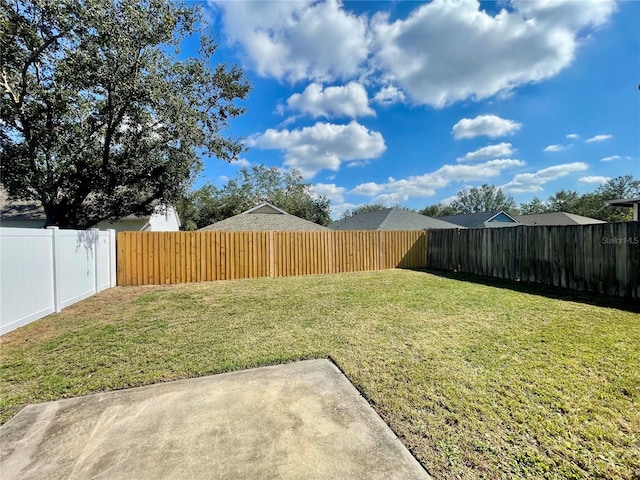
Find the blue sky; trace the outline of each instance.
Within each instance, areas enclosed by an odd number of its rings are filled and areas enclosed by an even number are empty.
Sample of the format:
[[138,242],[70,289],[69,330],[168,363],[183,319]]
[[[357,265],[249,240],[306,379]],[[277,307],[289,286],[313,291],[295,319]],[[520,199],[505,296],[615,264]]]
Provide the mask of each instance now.
[[520,1],[478,2],[474,0],[419,2],[342,2],[332,0],[285,2],[212,1],[204,6],[211,30],[220,42],[216,60],[242,65],[253,88],[245,102],[246,114],[232,121],[228,134],[244,137],[249,149],[236,165],[208,158],[198,186],[208,181],[220,186],[243,165],[260,164],[300,170],[318,194],[326,194],[331,200],[334,219],[346,209],[365,203],[398,204],[417,209],[453,198],[459,190],[488,183],[500,186],[520,203],[532,200],[534,195],[544,199],[561,188],[590,192],[609,178],[630,173],[640,179],[640,1]]

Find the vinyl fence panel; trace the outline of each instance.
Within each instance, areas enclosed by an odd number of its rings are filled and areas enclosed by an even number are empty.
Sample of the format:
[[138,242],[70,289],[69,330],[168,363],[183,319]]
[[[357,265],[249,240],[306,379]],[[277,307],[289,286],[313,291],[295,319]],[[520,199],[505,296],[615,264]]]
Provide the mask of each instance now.
[[86,231],[60,230],[55,226],[45,230],[10,228],[0,228],[0,334],[6,333],[65,307],[116,284],[115,259],[115,230],[101,232],[95,229]]
[[52,233],[46,230],[1,228],[0,244],[0,333],[5,333],[51,313],[55,312],[55,293],[53,279],[54,278]]

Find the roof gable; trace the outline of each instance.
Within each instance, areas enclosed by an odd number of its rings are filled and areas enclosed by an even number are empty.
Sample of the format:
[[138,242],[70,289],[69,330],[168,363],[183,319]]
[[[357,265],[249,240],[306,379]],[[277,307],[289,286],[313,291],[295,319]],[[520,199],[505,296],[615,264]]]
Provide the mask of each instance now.
[[288,213],[281,209],[267,202],[264,202],[242,213],[243,214],[281,214],[288,215]]
[[377,210],[363,213],[344,219],[333,222],[329,227],[334,230],[412,230],[435,229],[460,228],[459,226],[426,216],[413,211],[397,208],[387,208],[389,209]]
[[328,228],[296,216],[292,215],[281,209],[267,202],[264,202],[259,205],[239,214],[201,228],[200,230],[209,231],[305,231],[328,230]]
[[517,220],[502,210],[496,212],[478,212],[470,214],[462,214],[439,217],[437,219],[452,223],[469,228],[485,228],[491,224],[491,226],[502,226],[498,224],[518,224]]
[[501,211],[496,214],[487,220],[485,221],[488,222],[498,222],[517,223],[517,220],[513,217],[512,217],[504,211]]

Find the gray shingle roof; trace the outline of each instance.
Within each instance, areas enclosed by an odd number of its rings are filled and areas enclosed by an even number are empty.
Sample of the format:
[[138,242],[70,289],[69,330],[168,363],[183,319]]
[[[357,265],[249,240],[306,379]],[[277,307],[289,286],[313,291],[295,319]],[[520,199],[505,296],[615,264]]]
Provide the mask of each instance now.
[[640,197],[631,197],[633,198],[629,198],[610,200],[606,202],[606,203],[611,206],[618,207],[633,207],[635,203],[636,204],[640,204]]
[[[5,189],[0,186],[0,219],[9,220],[46,220],[46,215],[43,207],[40,201],[34,200],[27,201],[23,200],[9,200],[8,196]],[[128,215],[120,220],[149,219],[151,215],[142,216],[132,215]],[[159,205],[157,201],[154,204]]]
[[[448,216],[436,217],[441,220],[453,223],[459,226],[463,226],[467,228],[486,228],[485,222],[502,213],[510,217],[509,215],[501,211],[495,212],[480,212],[469,214],[461,214]],[[514,224],[518,222],[510,222]],[[495,222],[498,223],[505,223],[503,222]]]
[[388,209],[380,210],[369,212],[359,214],[346,219],[342,219],[332,223],[328,227],[334,230],[412,230],[461,228],[457,225],[446,222],[411,211],[397,208],[390,208]]
[[518,215],[514,217],[521,223],[525,225],[531,225],[552,226],[556,225],[560,226],[565,225],[581,225],[606,223],[606,222],[599,220],[574,214],[562,212],[553,212],[549,213],[524,215]]
[[0,217],[6,220],[10,219],[21,220],[46,220],[46,216],[43,208],[40,202],[34,200],[30,201],[20,200],[9,200],[5,189],[0,187]]
[[290,214],[268,203],[264,203],[237,215],[201,228],[200,231],[328,231],[329,229],[325,227]]

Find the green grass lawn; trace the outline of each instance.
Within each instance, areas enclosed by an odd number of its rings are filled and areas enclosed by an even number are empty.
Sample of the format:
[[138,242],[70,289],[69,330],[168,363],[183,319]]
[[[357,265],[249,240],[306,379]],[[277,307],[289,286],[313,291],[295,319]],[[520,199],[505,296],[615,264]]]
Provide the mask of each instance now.
[[331,357],[432,475],[437,478],[640,478],[640,314],[616,307],[616,299],[605,306],[540,295],[538,290],[517,290],[457,280],[414,271],[393,270],[380,272],[218,282],[160,287],[114,288],[0,338],[1,389],[0,420],[5,423],[24,404],[301,359]]

